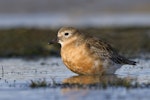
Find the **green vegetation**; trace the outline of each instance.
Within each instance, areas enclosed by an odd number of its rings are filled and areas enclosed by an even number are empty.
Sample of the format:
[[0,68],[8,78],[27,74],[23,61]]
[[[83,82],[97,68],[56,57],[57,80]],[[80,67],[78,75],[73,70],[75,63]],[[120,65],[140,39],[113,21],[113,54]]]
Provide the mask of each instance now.
[[0,30],[0,55],[1,57],[24,56],[46,56],[51,54],[56,53],[55,50],[56,48],[48,45],[48,42],[55,37],[55,35],[56,31],[50,30],[31,29],[26,29],[22,28],[20,29],[16,29]]
[[[44,56],[55,55],[59,55],[59,50],[60,46],[58,45],[49,46],[48,43],[48,42],[54,38],[56,38],[57,30],[55,29],[33,29],[18,28],[14,29],[1,29],[0,32],[0,57],[4,57],[23,56]],[[126,54],[126,56],[132,57],[140,55],[142,53],[149,53],[150,51],[150,28],[85,28],[83,29],[79,29],[83,32],[89,33],[99,37],[104,40],[111,44],[114,47],[123,54]]]
[[45,79],[44,80],[40,80],[36,81],[31,80],[30,88],[31,87],[32,88],[43,87],[47,87],[48,85],[48,84]]
[[29,87],[34,88],[42,88],[40,87],[47,88],[45,87],[54,88],[60,88],[64,89],[69,88],[73,89],[71,88],[84,89],[106,89],[110,87],[114,87],[115,88],[119,87],[130,88],[150,88],[150,84],[146,84],[142,83],[144,84],[134,83],[134,84],[130,81],[128,81],[123,79],[119,79],[116,81],[117,80],[105,81],[103,80],[102,82],[94,83],[87,84],[73,83],[52,83],[48,82],[45,80],[31,81],[31,84],[30,82]]

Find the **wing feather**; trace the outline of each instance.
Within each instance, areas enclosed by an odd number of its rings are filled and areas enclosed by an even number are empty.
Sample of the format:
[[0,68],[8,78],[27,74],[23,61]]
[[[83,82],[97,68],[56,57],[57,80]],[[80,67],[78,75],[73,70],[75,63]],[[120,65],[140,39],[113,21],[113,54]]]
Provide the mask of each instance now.
[[99,39],[95,38],[88,38],[86,43],[87,45],[91,50],[92,51],[97,55],[101,58],[99,59],[106,60],[104,59],[109,59],[116,63],[117,64],[126,64],[135,65],[136,63],[136,62],[128,60],[128,59],[118,54],[118,52],[114,49],[107,43]]

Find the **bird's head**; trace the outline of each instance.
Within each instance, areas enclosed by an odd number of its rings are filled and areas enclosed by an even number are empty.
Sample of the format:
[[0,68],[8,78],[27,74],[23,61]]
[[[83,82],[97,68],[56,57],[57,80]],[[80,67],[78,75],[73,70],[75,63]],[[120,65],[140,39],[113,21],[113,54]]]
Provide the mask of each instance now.
[[57,39],[51,41],[49,44],[57,43],[61,43],[59,44],[63,45],[72,41],[78,38],[76,37],[81,34],[80,33],[77,29],[76,29],[72,27],[63,27],[58,31],[57,38]]

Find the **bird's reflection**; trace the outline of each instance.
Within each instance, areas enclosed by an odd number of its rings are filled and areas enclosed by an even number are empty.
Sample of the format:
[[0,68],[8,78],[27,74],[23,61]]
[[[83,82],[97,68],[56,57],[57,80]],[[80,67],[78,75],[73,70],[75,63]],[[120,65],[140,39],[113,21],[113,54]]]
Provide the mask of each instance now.
[[[106,75],[104,76],[73,76],[69,78],[67,78],[63,80],[63,84],[70,84],[68,85],[72,87],[71,88],[69,87],[65,87],[61,89],[63,95],[64,95],[68,98],[73,99],[71,100],[76,100],[75,98],[82,96],[88,95],[88,94],[91,90],[92,89],[102,89],[106,88],[110,86],[124,86],[128,87],[132,81],[132,78],[128,77],[124,78],[119,78],[118,76],[114,75]],[[72,85],[74,86],[71,86]]]
[[132,79],[128,77],[124,78],[120,78],[115,75],[111,75],[97,76],[84,76],[81,75],[77,76],[73,76],[69,78],[64,79],[63,82],[63,83],[74,84],[88,85],[93,84],[101,84],[108,83],[110,84],[113,83],[111,84],[116,83],[123,81],[121,82],[128,82],[129,83]]

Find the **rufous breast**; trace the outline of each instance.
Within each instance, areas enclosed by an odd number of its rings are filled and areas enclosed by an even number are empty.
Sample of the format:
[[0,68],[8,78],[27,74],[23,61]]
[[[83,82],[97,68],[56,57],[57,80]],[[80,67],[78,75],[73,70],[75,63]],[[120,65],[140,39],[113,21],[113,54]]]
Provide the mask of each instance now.
[[92,75],[97,74],[99,75],[103,73],[103,70],[102,65],[99,59],[94,57],[87,47],[84,43],[79,45],[77,45],[73,42],[75,41],[72,42],[65,45],[61,48],[61,53],[62,59],[64,63],[67,67],[68,68],[72,71],[79,74],[88,75]]

